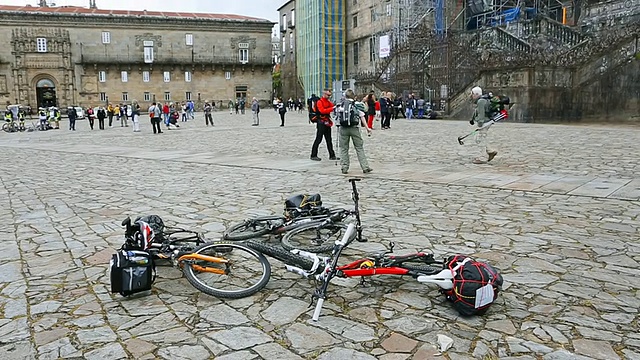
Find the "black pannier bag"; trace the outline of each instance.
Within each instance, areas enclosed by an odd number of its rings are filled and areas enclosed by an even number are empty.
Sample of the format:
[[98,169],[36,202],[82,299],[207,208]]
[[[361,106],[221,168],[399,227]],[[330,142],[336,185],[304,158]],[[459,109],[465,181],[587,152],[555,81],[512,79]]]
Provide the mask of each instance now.
[[453,274],[453,288],[450,290],[443,291],[448,300],[452,302],[455,309],[463,316],[480,315],[484,314],[495,301],[502,286],[503,282],[503,278],[497,270],[488,264],[474,260],[462,255],[457,255],[447,258],[444,265],[445,269],[451,270]]
[[326,209],[322,207],[321,194],[300,194],[298,195],[292,196],[285,200],[285,208],[284,215],[288,218],[295,218],[301,216],[319,215],[326,213]]
[[150,290],[155,279],[155,267],[152,255],[145,251],[133,250],[120,250],[112,256],[110,267],[111,293],[118,293],[125,297],[133,294]]

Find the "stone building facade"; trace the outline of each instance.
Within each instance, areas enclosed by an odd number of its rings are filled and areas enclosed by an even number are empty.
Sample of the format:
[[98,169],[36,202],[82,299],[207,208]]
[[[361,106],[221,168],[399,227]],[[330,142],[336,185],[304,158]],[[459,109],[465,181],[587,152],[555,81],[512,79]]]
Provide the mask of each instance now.
[[271,92],[273,58],[271,40],[273,23],[267,20],[235,15],[192,13],[173,13],[92,9],[77,7],[38,7],[0,6],[0,40],[7,45],[0,49],[0,101],[34,106],[95,106],[108,103],[129,103],[135,99],[143,106],[150,105],[152,101],[176,101],[192,100],[199,104],[209,100],[225,103],[239,97],[269,99]]

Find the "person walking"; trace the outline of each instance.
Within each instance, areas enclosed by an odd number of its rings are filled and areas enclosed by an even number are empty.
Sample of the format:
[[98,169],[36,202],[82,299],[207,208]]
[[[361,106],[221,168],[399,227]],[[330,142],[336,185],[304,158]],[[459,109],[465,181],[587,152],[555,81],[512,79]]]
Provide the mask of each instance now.
[[281,122],[281,127],[284,127],[285,121],[285,115],[287,111],[287,106],[280,97],[278,103],[278,112],[280,116]]
[[162,107],[161,111],[164,117],[164,122],[167,127],[169,127],[170,121],[170,109],[169,104],[165,102],[163,106]]
[[231,114],[232,116],[234,108],[234,104],[233,100],[230,100],[228,104],[230,116]]
[[128,112],[130,111],[130,107],[126,104],[123,104],[120,109],[121,114],[121,118],[124,123],[124,127],[128,127]]
[[140,132],[139,118],[140,116],[140,107],[137,101],[138,100],[133,100],[131,106],[130,104],[131,112],[131,117],[133,125],[133,132]]
[[341,170],[343,174],[348,174],[350,163],[349,152],[350,140],[352,141],[356,152],[359,163],[362,169],[363,173],[368,173],[372,171],[369,165],[365,154],[361,132],[359,126],[365,127],[370,137],[372,130],[368,128],[365,120],[364,103],[355,101],[354,90],[348,89],[345,93],[345,98],[341,107],[343,111],[339,129],[339,143]]
[[259,126],[259,118],[260,106],[258,101],[256,97],[253,97],[251,107],[253,118],[253,122],[252,126]]
[[160,134],[162,133],[160,124],[162,115],[162,110],[160,105],[158,105],[154,101],[149,109],[149,113],[151,118],[151,122],[154,134]]
[[392,93],[388,92],[383,94],[379,101],[380,105],[381,123],[381,129],[385,130],[386,129],[390,129],[391,111],[392,103],[390,97]]
[[107,114],[109,119],[109,127],[112,128],[113,126],[113,118],[115,113],[114,106],[113,108],[112,104],[108,104],[107,110]]
[[69,129],[70,131],[74,131],[76,130],[75,127],[77,116],[77,115],[76,111],[74,107],[69,107],[68,109]]
[[330,157],[330,160],[336,160],[336,156],[333,148],[331,130],[333,123],[330,116],[331,112],[335,109],[335,105],[330,100],[333,91],[329,89],[325,89],[321,98],[317,101],[316,106],[318,117],[316,121],[317,130],[316,133],[316,137],[312,147],[310,159],[316,161],[322,161],[318,156],[318,147],[324,137]]
[[90,106],[87,110],[87,115],[89,123],[91,130],[93,130],[94,129],[95,115],[92,108]]
[[97,115],[99,127],[100,130],[104,130],[105,128],[105,123],[104,121],[106,117],[106,112],[104,108],[105,107],[100,106],[97,112]]
[[376,112],[375,108],[376,104],[376,100],[375,95],[373,91],[372,90],[366,98],[365,97],[365,101],[367,104],[367,114],[366,112],[367,119],[367,126],[369,129],[373,129],[374,117],[375,119]]
[[490,121],[489,115],[490,109],[490,100],[482,96],[482,87],[476,86],[471,91],[471,99],[477,105],[470,123],[472,125],[478,124],[477,125],[479,129],[476,135],[476,143],[479,148],[479,156],[473,160],[473,164],[485,164],[493,160],[497,154],[497,151],[490,145],[488,137],[488,131],[491,125],[484,127],[484,124]]
[[214,126],[213,118],[212,116],[212,112],[213,110],[212,105],[207,102],[206,102],[204,106],[205,123],[207,127],[208,126],[210,121],[211,126]]

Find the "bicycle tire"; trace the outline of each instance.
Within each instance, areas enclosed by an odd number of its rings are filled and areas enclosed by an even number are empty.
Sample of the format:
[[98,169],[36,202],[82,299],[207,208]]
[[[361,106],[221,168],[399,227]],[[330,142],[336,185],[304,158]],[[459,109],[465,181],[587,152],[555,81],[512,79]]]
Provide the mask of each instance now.
[[[196,276],[196,271],[192,268],[193,262],[184,262],[182,270],[188,282],[198,290],[212,296],[222,298],[231,298],[233,299],[246,297],[254,294],[264,288],[269,281],[271,273],[271,267],[269,261],[261,253],[242,245],[234,243],[226,243],[214,242],[200,245],[192,252],[200,254],[208,250],[218,250],[217,253],[228,254],[232,253],[235,254],[242,253],[247,256],[257,259],[262,269],[262,273],[257,282],[249,287],[235,290],[227,290],[218,288],[210,285],[204,282]],[[202,261],[198,260],[198,264],[202,264]],[[217,255],[220,258],[225,256]],[[238,265],[243,264],[240,261]],[[227,276],[230,274],[220,275]]]
[[399,264],[398,267],[404,268],[410,270],[419,272],[424,274],[425,275],[433,275],[438,273],[443,269],[440,267],[435,267],[430,265],[424,264],[413,264],[409,262],[404,262],[406,263]]
[[[240,223],[234,225],[224,232],[223,237],[224,240],[235,241],[239,241],[251,239],[257,237],[263,236],[267,234],[271,231],[267,225],[267,221],[279,220],[281,217],[274,216],[272,217],[260,217],[252,219],[246,220]],[[257,223],[261,223],[264,227],[259,229],[252,229],[248,228],[253,224]]]
[[258,241],[248,241],[244,244],[250,248],[255,250],[263,254],[274,258],[286,264],[295,266],[307,271],[311,270],[314,264],[314,262],[310,259],[290,252],[279,246],[274,246]]
[[[289,250],[297,249],[309,252],[317,253],[328,252],[332,250],[336,239],[334,238],[329,241],[325,241],[316,245],[309,245],[309,241],[295,240],[296,237],[301,238],[303,233],[310,232],[308,233],[317,232],[321,229],[325,229],[335,233],[336,230],[346,230],[347,226],[343,224],[332,224],[324,225],[316,223],[314,224],[310,224],[298,227],[286,233],[282,238],[281,242],[284,249]],[[341,232],[340,237],[341,239],[342,233]],[[315,237],[317,238],[317,233]]]
[[11,130],[10,132],[10,127],[8,123],[5,123],[4,125],[3,123],[2,130],[8,133],[12,132]]

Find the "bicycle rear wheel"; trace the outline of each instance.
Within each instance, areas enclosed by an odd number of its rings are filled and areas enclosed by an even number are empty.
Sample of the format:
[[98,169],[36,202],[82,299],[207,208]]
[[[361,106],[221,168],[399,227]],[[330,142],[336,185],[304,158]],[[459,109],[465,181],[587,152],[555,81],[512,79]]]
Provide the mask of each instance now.
[[341,239],[346,230],[347,226],[343,224],[334,224],[324,225],[316,223],[299,227],[288,232],[282,238],[282,245],[285,249],[290,250],[297,249],[315,253],[332,251],[335,241]]
[[[250,296],[265,287],[269,280],[271,272],[270,262],[260,253],[243,245],[231,243],[206,243],[194,249],[193,254],[215,257],[229,261],[224,263],[206,261],[197,259],[182,261],[184,275],[193,286],[200,291],[213,296],[223,298],[240,298]],[[218,271],[223,270],[224,274],[215,273],[206,270]]]
[[226,240],[236,241],[245,240],[265,235],[270,232],[271,222],[280,220],[283,218],[276,216],[270,217],[266,216],[246,220],[241,223],[236,224],[229,228],[223,235],[223,239]]

